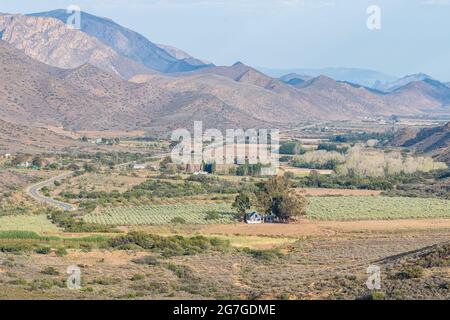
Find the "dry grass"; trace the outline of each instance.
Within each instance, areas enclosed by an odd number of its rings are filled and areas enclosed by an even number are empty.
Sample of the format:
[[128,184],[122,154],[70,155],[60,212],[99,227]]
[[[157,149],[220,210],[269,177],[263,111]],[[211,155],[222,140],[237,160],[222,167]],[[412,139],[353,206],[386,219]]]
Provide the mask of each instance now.
[[107,174],[89,173],[79,176],[70,179],[58,187],[54,188],[53,193],[56,195],[64,191],[69,192],[76,193],[82,190],[103,192],[109,192],[116,190],[120,192],[124,192],[134,186],[146,181],[147,175],[143,172],[135,171],[136,176],[130,175],[121,175],[117,172],[112,172]]
[[[370,294],[364,284],[367,279],[366,269],[369,265],[386,258],[416,250],[448,240],[448,232],[409,232],[405,234],[379,233],[353,234],[338,234],[331,237],[317,236],[283,244],[283,256],[270,260],[263,260],[242,251],[203,254],[158,259],[156,264],[146,265],[133,263],[132,260],[149,254],[145,252],[96,250],[89,252],[70,250],[68,256],[60,257],[53,255],[15,255],[0,253],[0,293],[0,298],[49,299],[55,298],[68,299],[217,299],[225,298],[242,299],[277,299],[281,298],[300,299],[336,298],[355,299]],[[406,283],[391,280],[387,274],[398,271],[395,262],[379,262],[383,269],[382,287],[391,289],[389,297],[394,298],[397,293],[415,299],[448,299],[448,290],[426,287],[431,283],[438,285],[450,275],[444,268],[430,268],[422,277]],[[82,291],[71,290],[55,285],[54,281],[65,281],[67,265],[79,265],[82,273]],[[41,272],[49,267],[54,268],[60,275],[46,275]]]

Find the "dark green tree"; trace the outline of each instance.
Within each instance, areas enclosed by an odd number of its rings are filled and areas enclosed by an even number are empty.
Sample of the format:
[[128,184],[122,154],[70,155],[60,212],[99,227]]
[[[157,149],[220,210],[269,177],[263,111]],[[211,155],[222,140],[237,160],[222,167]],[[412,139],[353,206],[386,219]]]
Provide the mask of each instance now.
[[248,210],[252,207],[252,198],[250,194],[246,192],[242,191],[241,190],[237,196],[236,196],[235,200],[232,205],[233,208],[237,210],[238,214],[244,218],[247,211]]
[[281,221],[287,221],[298,218],[298,217],[306,214],[306,207],[308,203],[307,199],[302,195],[297,193],[291,189],[291,182],[287,176],[277,176],[271,177],[268,181],[258,185],[259,189],[256,194],[258,209],[267,214],[272,213],[276,215]]

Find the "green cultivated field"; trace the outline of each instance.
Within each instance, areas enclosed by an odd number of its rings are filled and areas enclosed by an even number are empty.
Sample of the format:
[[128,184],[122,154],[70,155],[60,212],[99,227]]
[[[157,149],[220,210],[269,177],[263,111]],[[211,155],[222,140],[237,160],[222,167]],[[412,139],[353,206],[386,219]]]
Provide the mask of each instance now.
[[57,227],[48,220],[46,215],[19,215],[15,216],[0,216],[0,231],[10,230],[25,231],[31,231],[40,233],[55,232],[60,231]]
[[[412,218],[450,218],[450,200],[397,197],[369,196],[332,196],[328,197],[309,197],[310,203],[307,210],[309,219],[326,220],[384,220]],[[83,219],[87,222],[109,225],[160,225],[169,224],[173,218],[183,218],[187,224],[208,224],[233,223],[233,210],[229,204],[174,204],[172,205],[156,205],[131,208],[112,208],[101,213],[89,214]],[[217,212],[221,215],[219,219],[209,220],[205,219],[208,212]]]
[[[108,209],[102,213],[86,215],[84,219],[87,222],[109,225],[160,225],[169,224],[173,218],[183,218],[187,224],[209,224],[228,223],[233,222],[233,212],[230,206],[226,204],[175,204],[173,205],[161,205],[145,206],[130,208],[114,208]],[[208,212],[217,212],[219,215],[219,219],[209,220],[206,219]]]
[[435,199],[429,198],[386,197],[380,196],[344,196],[342,197],[315,197],[309,198],[310,204],[308,207],[308,217],[321,220],[372,220],[418,218],[450,218],[450,200]]

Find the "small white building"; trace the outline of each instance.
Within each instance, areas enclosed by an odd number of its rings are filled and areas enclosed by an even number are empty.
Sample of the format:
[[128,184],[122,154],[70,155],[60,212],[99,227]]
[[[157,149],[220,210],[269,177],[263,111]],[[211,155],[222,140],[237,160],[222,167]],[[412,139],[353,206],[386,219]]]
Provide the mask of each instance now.
[[197,175],[207,175],[210,173],[203,171],[197,171],[199,172],[195,172],[192,174]]
[[137,170],[141,170],[146,169],[146,164],[134,164],[133,167],[133,169]]
[[27,161],[23,162],[18,165],[18,167],[23,168],[28,168],[32,166],[32,163]]
[[250,213],[245,216],[245,222],[248,224],[257,224],[264,223],[264,216],[254,211]]
[[271,223],[276,223],[280,221],[278,217],[274,214],[273,213],[267,214],[261,214],[255,211],[245,215],[245,222],[248,224],[252,224]]

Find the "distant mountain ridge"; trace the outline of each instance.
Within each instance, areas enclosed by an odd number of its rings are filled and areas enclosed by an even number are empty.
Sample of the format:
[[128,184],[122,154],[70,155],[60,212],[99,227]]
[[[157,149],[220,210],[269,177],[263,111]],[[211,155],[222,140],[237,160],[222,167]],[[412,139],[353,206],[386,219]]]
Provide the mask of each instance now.
[[[279,78],[274,78],[241,62],[237,62],[231,66],[202,65],[198,60],[175,48],[165,50],[107,19],[89,15],[85,17],[100,25],[96,34],[70,29],[59,19],[45,16],[0,15],[0,106],[0,119],[25,126],[57,126],[72,130],[110,130],[121,131],[136,130],[168,134],[171,130],[181,127],[187,128],[192,126],[193,121],[198,120],[220,129],[233,127],[244,128],[256,127],[267,128],[297,125],[305,121],[316,120],[373,120],[394,115],[423,116],[450,114],[450,88],[444,84],[428,77],[418,78],[411,75],[392,91],[384,92],[346,81],[337,81],[328,76],[320,75],[316,77],[300,74],[289,74]],[[168,73],[158,72],[136,61],[145,62],[145,57],[158,57],[151,63],[161,63],[160,67]],[[130,51],[117,41],[123,34]],[[193,70],[185,70],[180,64],[193,66]],[[152,56],[149,50],[156,48],[156,56]],[[141,46],[145,52],[138,52]]]
[[307,81],[312,79],[314,77],[307,75],[302,75],[295,73],[289,73],[291,74],[287,74],[279,78],[282,81],[287,84],[297,87],[301,85]]
[[315,77],[323,75],[338,81],[345,81],[367,87],[371,87],[378,82],[384,83],[394,81],[398,78],[378,71],[368,69],[348,68],[322,68],[318,69],[304,68],[282,69],[258,68],[263,72],[271,76],[279,78],[293,73]]
[[406,76],[401,78],[394,81],[384,83],[378,82],[373,86],[371,86],[375,89],[385,92],[391,92],[396,90],[402,87],[407,85],[412,82],[422,81],[429,80],[433,80],[433,78],[423,73],[419,73],[417,74],[408,75]]

